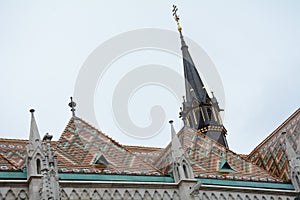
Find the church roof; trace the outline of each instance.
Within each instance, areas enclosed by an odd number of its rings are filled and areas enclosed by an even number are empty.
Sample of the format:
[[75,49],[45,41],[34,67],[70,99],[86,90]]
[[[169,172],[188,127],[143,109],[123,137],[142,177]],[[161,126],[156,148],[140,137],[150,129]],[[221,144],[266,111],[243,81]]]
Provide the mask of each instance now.
[[0,150],[1,148],[0,155],[0,171],[22,171],[22,169],[25,163],[26,155],[26,148],[27,140],[11,139],[0,138]]
[[[60,174],[96,174],[129,175],[164,176],[169,176],[171,168],[171,158],[170,143],[166,148],[162,148],[135,146],[127,146],[119,143],[78,117],[72,117],[58,141],[51,142],[58,160],[58,169]],[[283,170],[287,170],[287,161],[282,161],[285,156],[284,145],[280,134],[284,129],[294,140],[294,146],[296,145],[300,135],[300,129],[299,125],[300,117],[300,108],[292,116],[277,129],[265,140],[247,157],[237,154],[221,145],[217,142],[204,134],[188,127],[183,127],[177,134],[181,144],[186,154],[190,159],[195,177],[202,180],[206,179],[255,182],[269,182],[280,183],[289,181],[282,176],[277,176],[271,173],[269,168],[264,168],[264,165],[256,165],[261,158],[268,158],[268,165],[274,153],[278,156],[274,158],[280,159],[278,162],[283,162],[284,166]],[[0,139],[0,171],[9,172],[19,172],[24,171],[26,156],[26,148],[27,140],[9,139]],[[223,171],[220,166],[225,162],[233,169]],[[280,146],[281,150],[277,151]],[[273,162],[277,161],[273,158]]]
[[[0,138],[0,172],[18,171],[22,171],[25,167],[26,155],[26,147],[28,140],[16,139]],[[56,143],[57,142],[53,141],[50,143],[55,147]]]
[[[223,179],[234,180],[254,181],[273,182],[282,182],[282,180],[271,175],[264,169],[259,167],[232,151],[219,144],[219,143],[207,136],[188,127],[185,127],[179,131],[178,136],[186,153],[190,158],[194,173],[197,178]],[[170,169],[171,160],[170,153],[170,145],[168,145],[161,153],[158,159],[154,164],[156,168],[160,169],[164,172],[168,173]],[[235,172],[223,173],[220,167],[222,163],[222,155],[225,155],[226,162],[228,163]]]
[[[109,174],[161,175],[160,171],[155,168],[143,158],[150,158],[151,156],[146,157],[140,155],[151,155],[151,150],[156,150],[160,148],[134,147],[124,146],[90,125],[82,119],[75,117],[77,118],[71,118],[59,140],[51,143],[54,147],[58,162],[58,168],[60,173],[86,173],[90,174],[94,173]],[[0,141],[0,172],[3,171],[7,172],[12,171],[21,171],[25,168],[26,154],[26,147],[28,140],[10,139],[1,138]],[[99,165],[99,158],[108,162],[107,166]]]
[[164,149],[163,148],[153,147],[135,146],[127,146],[125,145],[124,147],[129,150],[133,154],[138,156],[145,161],[150,163],[154,163],[154,161],[156,161],[159,156]]
[[[56,152],[58,159],[59,172],[95,173],[122,174],[134,174],[161,175],[160,171],[155,168],[149,163],[132,152],[123,145],[112,139],[83,120],[77,117],[73,117],[69,122],[66,128],[57,143]],[[100,157],[108,162],[107,166],[103,166],[99,167],[96,162]]]
[[300,138],[300,107],[285,121],[264,140],[251,152],[247,158],[252,162],[258,166],[268,171],[272,175],[286,181],[290,179],[288,171],[289,166],[288,164],[288,160],[286,152],[285,136],[281,134],[285,131],[288,137],[289,137],[293,147],[295,150]]
[[17,166],[13,165],[15,164],[13,163],[4,156],[1,153],[0,156],[0,164],[1,170],[0,168],[1,173],[3,171],[7,172],[5,171],[20,171]]

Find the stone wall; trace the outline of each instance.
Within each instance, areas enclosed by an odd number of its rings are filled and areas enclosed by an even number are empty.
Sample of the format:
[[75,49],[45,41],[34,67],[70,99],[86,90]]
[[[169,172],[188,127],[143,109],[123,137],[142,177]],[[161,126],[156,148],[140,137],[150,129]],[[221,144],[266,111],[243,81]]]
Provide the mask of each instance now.
[[[178,184],[174,183],[151,183],[123,182],[77,181],[60,181],[60,188],[61,200],[90,200],[94,199],[109,200],[113,199],[120,200],[122,199],[127,200],[166,200],[171,199],[176,200],[180,199],[180,191],[178,188]],[[227,186],[211,186],[203,185],[196,191],[194,191],[192,199],[197,200],[294,200],[299,193],[289,190],[275,190],[259,188],[225,187]],[[2,180],[0,183],[0,200],[28,200],[29,198],[27,181],[7,180]],[[188,200],[188,197],[184,200]]]
[[87,182],[84,184],[76,182],[63,181],[60,183],[61,189],[61,194],[62,200],[72,200],[79,199],[83,200],[92,199],[101,199],[105,200],[108,199],[143,199],[147,200],[174,199],[174,200],[179,199],[179,192],[177,188],[177,184],[173,183],[140,183],[116,182]]
[[227,191],[229,192],[199,192],[199,194],[197,195],[195,195],[195,200],[294,200],[295,198],[295,196],[278,195],[266,194],[260,194],[233,192]]
[[26,181],[18,181],[10,180],[12,181],[7,180],[7,181],[2,180],[1,182],[0,180],[0,199],[10,200],[17,200],[15,199],[22,200],[28,200],[28,185]]
[[156,189],[158,190],[152,189],[94,189],[84,188],[80,189],[70,188],[66,188],[68,189],[63,189],[61,190],[61,194],[62,200],[73,200],[77,199],[86,200],[94,199],[100,200],[98,199],[109,200],[114,199],[118,200],[125,199],[132,199],[159,200],[163,199],[166,200],[174,199],[175,200],[179,199],[179,195],[177,191],[173,191],[161,189]]

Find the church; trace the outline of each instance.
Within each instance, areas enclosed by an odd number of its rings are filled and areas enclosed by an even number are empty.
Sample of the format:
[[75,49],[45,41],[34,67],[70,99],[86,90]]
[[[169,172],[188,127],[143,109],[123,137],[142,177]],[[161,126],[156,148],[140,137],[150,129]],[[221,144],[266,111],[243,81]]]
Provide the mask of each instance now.
[[242,155],[230,150],[226,139],[227,131],[220,116],[221,109],[215,96],[210,97],[196,68],[184,38],[180,24],[176,6],[174,6],[173,13],[176,21],[181,43],[182,56],[185,81],[185,96],[179,115],[185,125],[178,131],[174,130],[173,121],[169,120],[171,140],[165,148],[134,146],[123,145],[94,127],[75,113],[76,104],[71,97],[70,104],[72,115],[58,141],[52,141],[52,136],[47,133],[43,136],[39,132],[34,109],[30,110],[31,120],[29,136],[28,140],[0,138],[0,199],[12,200],[17,199],[87,200],[96,199],[109,200],[113,199],[156,200],[180,199],[203,200],[289,200],[300,199],[300,109],[297,110],[281,124],[248,155]]

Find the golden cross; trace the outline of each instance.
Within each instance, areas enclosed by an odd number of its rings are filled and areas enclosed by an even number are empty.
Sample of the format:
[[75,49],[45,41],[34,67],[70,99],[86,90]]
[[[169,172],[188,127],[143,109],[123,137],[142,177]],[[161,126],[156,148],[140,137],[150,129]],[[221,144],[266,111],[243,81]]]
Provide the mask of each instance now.
[[173,15],[174,17],[178,27],[177,26],[178,30],[179,31],[183,30],[182,29],[179,23],[179,18],[180,20],[179,15],[177,15],[178,8],[176,7],[178,6],[173,5],[173,11],[172,9]]

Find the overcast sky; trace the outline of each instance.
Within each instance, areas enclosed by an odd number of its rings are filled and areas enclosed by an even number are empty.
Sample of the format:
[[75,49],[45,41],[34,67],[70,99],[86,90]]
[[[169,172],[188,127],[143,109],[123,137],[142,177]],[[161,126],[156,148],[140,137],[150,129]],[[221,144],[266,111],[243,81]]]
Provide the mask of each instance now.
[[[59,138],[71,116],[70,109],[67,104],[75,89],[76,79],[83,64],[91,53],[104,42],[117,35],[129,31],[142,28],[156,28],[176,31],[176,26],[171,13],[172,5],[177,4],[185,36],[191,39],[203,48],[214,63],[222,80],[226,99],[224,124],[228,131],[228,141],[230,148],[239,153],[248,153],[274,130],[299,107],[300,65],[300,2],[295,0],[279,1],[237,1],[196,1],[187,3],[156,0],[148,1],[71,1],[0,1],[0,78],[1,104],[0,137],[28,139],[30,116],[28,111],[31,107],[36,109],[36,117],[41,135],[47,132],[53,134],[55,139]],[[166,122],[160,134],[150,140],[139,140],[127,137],[115,128],[115,125],[100,127],[104,132],[123,144],[165,147],[170,138],[169,127]],[[147,94],[147,90],[136,94],[136,102],[148,98],[155,99],[155,105],[161,100],[163,105],[169,98],[164,96],[163,88],[154,87],[161,95],[155,96]],[[138,102],[129,107],[130,116],[145,116],[145,123],[149,118],[148,113],[141,113]],[[109,107],[112,105],[96,105],[100,101],[95,101],[95,114],[112,118],[111,113],[101,110],[101,106]],[[177,119],[179,101],[174,102],[174,95],[171,104],[175,113],[166,117]],[[175,127],[178,131],[181,125],[178,120]],[[95,93],[95,99],[102,99],[101,95]],[[104,88],[110,88],[109,82],[105,84]],[[193,53],[193,49],[190,49],[192,56],[197,57]],[[150,52],[152,59],[156,53]],[[157,55],[160,59],[165,56]],[[176,67],[180,68],[180,61]],[[135,60],[133,55],[130,60]]]

